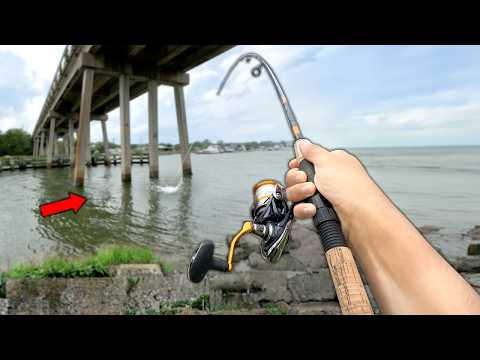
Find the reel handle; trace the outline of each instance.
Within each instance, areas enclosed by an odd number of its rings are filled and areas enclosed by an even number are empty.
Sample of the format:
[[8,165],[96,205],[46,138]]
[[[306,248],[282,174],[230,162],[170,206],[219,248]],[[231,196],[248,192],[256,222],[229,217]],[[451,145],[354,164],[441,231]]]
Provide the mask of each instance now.
[[[341,227],[339,219],[331,203],[317,190],[315,194],[303,201],[315,205],[316,211],[313,221],[319,235],[325,254],[337,295],[343,314],[350,315],[372,315],[373,311],[356,264],[350,249],[347,246]],[[307,181],[314,182],[315,174],[315,169],[313,164],[305,159],[300,160],[299,169],[307,174]]]
[[213,257],[211,261],[210,269],[213,270],[221,272],[228,272],[228,262],[225,260],[217,257]]

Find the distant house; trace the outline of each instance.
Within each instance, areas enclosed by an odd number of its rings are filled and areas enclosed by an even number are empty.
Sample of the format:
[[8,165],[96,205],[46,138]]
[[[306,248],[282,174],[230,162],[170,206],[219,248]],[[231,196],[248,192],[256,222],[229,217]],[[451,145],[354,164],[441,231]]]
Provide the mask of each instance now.
[[198,151],[199,154],[217,154],[222,152],[219,145],[213,144],[211,145],[210,145],[205,149]]
[[158,146],[158,150],[161,151],[172,151],[173,149],[173,145],[169,144],[159,144]]

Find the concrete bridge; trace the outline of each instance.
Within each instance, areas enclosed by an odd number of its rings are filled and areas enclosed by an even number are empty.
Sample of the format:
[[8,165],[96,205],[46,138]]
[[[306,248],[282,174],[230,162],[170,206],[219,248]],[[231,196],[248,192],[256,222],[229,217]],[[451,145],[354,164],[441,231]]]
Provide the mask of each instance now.
[[64,51],[39,118],[33,132],[34,147],[33,156],[47,156],[47,167],[51,167],[56,151],[57,138],[62,137],[65,147],[64,151],[74,169],[74,186],[83,186],[85,168],[90,158],[90,121],[101,121],[105,154],[105,162],[108,166],[110,160],[106,127],[107,113],[119,107],[120,111],[122,174],[122,180],[127,182],[131,180],[130,117],[129,101],[148,91],[149,164],[151,177],[158,177],[158,116],[157,89],[160,84],[173,87],[174,92],[183,172],[184,176],[191,175],[191,163],[188,148],[188,134],[183,87],[189,84],[189,70],[234,47],[230,45],[209,45],[205,46],[187,45],[68,45]]

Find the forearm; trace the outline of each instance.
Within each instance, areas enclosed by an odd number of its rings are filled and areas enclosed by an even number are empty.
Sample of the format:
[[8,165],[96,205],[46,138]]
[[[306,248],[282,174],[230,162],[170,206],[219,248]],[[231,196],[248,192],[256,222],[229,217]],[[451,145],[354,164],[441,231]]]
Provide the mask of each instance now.
[[388,314],[457,314],[480,313],[480,298],[473,289],[428,243],[417,230],[389,200],[382,194],[368,204],[357,209],[348,228],[347,239],[354,255],[364,271],[375,298],[383,313]]

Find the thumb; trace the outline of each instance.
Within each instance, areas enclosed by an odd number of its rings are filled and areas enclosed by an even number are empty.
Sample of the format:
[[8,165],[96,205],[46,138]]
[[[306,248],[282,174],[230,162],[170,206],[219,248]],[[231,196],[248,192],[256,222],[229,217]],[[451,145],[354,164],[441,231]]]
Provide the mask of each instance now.
[[295,144],[295,149],[296,157],[299,162],[304,159],[309,161],[314,164],[317,164],[325,155],[329,153],[328,150],[318,145],[312,143],[306,139],[298,139]]

